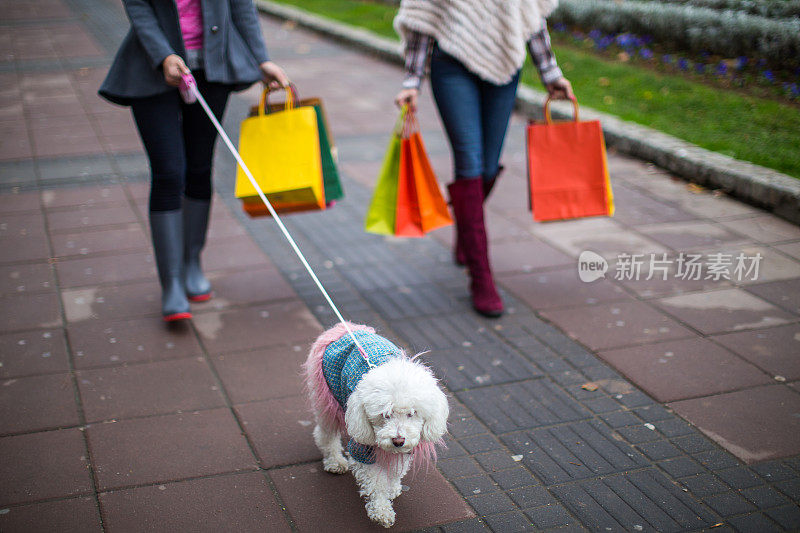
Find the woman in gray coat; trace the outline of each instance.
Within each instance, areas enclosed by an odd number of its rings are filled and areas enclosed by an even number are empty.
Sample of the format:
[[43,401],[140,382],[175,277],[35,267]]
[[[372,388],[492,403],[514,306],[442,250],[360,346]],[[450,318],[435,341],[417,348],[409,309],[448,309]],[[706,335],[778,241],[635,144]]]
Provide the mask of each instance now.
[[182,75],[192,71],[200,91],[220,121],[230,92],[243,89],[260,80],[276,88],[287,85],[289,80],[281,68],[269,60],[252,0],[123,0],[131,26],[99,91],[100,95],[112,102],[130,107],[149,159],[152,177],[149,212],[152,239],[162,291],[162,314],[167,321],[191,318],[189,301],[205,301],[211,297],[211,287],[200,268],[200,254],[205,242],[212,190],[211,171],[216,130],[199,105],[186,105],[177,91]]

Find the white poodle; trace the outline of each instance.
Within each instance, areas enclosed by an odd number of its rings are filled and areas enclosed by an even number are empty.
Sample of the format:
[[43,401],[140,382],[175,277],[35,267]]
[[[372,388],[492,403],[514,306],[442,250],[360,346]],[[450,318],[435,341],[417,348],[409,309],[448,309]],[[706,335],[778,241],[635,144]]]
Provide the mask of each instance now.
[[[401,480],[415,460],[415,468],[436,460],[435,444],[441,444],[445,433],[449,409],[447,400],[430,370],[415,358],[408,358],[403,351],[368,327],[348,324],[365,353],[360,351],[342,323],[325,332],[316,340],[304,365],[307,386],[316,421],[314,439],[323,456],[323,467],[328,472],[340,474],[352,470],[365,501],[368,518],[386,527],[391,527],[396,519],[391,501],[401,493]],[[341,437],[343,432],[350,436],[345,457]]]

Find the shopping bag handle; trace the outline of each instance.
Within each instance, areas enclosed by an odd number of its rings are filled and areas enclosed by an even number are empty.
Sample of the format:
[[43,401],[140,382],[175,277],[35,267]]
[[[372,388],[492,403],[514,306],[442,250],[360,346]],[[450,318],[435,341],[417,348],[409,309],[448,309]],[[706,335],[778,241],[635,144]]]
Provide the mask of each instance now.
[[[299,99],[296,86],[292,83],[282,87],[282,89],[286,92],[286,96],[284,106],[284,110],[290,110],[299,105]],[[258,112],[259,116],[262,116],[268,113],[268,97],[271,92],[275,92],[277,90],[270,89],[269,85],[265,85],[260,98]]]
[[[551,97],[548,95],[545,101],[544,106],[545,124],[552,124],[552,120],[550,112],[550,107]],[[579,122],[579,108],[577,98],[574,97],[570,99],[573,105],[574,113],[574,122]]]
[[419,131],[419,124],[417,118],[416,113],[404,106],[400,118],[402,121],[402,129],[399,133],[402,139],[407,139],[414,133]]

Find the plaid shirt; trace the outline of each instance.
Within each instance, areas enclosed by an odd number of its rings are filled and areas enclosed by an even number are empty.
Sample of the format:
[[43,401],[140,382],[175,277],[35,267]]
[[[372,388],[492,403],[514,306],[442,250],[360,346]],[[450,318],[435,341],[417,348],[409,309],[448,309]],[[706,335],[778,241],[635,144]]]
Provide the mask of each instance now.
[[[416,32],[409,32],[405,50],[405,70],[406,74],[403,84],[403,88],[419,88],[422,80],[428,67],[434,40],[431,36]],[[527,43],[527,47],[533,62],[539,73],[542,82],[546,85],[563,77],[563,73],[558,66],[552,50],[549,33],[545,22],[543,29],[533,35]]]

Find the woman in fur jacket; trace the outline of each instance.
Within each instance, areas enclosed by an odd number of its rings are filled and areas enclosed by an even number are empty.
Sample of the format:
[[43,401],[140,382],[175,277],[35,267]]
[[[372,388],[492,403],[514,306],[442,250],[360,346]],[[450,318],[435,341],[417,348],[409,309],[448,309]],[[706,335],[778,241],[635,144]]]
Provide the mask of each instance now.
[[483,316],[498,317],[503,313],[503,304],[495,286],[490,266],[483,205],[502,170],[499,161],[527,48],[551,98],[560,99],[574,98],[570,82],[564,78],[552,52],[545,19],[557,5],[557,0],[402,0],[393,25],[404,41],[406,73],[402,88],[395,100],[399,106],[406,104],[415,111],[421,81],[429,66],[433,96],[450,142],[454,162],[455,180],[448,189],[456,221],[455,261],[468,267],[471,280],[470,289],[474,309]]

